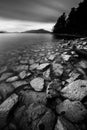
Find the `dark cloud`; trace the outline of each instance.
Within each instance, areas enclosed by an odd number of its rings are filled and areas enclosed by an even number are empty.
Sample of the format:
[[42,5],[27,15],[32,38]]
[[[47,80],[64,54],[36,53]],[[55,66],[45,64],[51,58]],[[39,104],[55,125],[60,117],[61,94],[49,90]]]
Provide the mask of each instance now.
[[68,13],[71,7],[76,6],[77,6],[80,1],[83,1],[81,0],[0,0],[0,17],[12,19],[21,20],[33,21],[44,22],[55,22],[59,15],[61,15],[61,13],[65,11],[67,13]]

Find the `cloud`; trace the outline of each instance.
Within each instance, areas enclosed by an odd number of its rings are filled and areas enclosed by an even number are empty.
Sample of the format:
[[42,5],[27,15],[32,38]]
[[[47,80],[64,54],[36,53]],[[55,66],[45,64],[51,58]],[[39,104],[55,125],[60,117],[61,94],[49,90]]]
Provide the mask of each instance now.
[[82,1],[80,0],[74,0],[76,1],[70,0],[0,0],[0,16],[5,18],[22,20],[30,21],[43,22],[55,22],[57,20],[58,16],[60,16],[62,12],[66,11],[68,13],[70,8],[74,6],[78,5],[79,1]]

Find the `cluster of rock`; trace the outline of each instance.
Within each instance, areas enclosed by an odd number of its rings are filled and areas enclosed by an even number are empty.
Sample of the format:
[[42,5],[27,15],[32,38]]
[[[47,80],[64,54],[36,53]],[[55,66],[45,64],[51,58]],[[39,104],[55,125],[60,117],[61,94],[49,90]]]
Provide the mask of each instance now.
[[[1,65],[0,70],[0,130],[86,130],[87,128],[87,71],[87,62],[86,57],[81,57],[81,55],[86,55],[87,45],[87,39],[83,38],[72,40],[66,41],[68,40],[60,40],[58,44],[54,47],[50,46],[48,48],[44,47],[40,48],[36,50],[32,50],[34,55],[30,54],[30,50],[24,50],[21,52],[15,52],[11,53],[13,57],[7,60],[8,65]],[[73,48],[74,44],[77,48],[74,50]],[[14,56],[17,55],[17,57]]]

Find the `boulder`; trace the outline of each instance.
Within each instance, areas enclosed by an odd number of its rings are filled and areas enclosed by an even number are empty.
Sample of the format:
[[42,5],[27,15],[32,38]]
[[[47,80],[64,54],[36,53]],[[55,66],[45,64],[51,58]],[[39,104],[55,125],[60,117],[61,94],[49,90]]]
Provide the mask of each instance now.
[[72,122],[77,123],[83,121],[87,115],[87,110],[86,109],[80,101],[69,101],[68,99],[59,104],[56,108],[57,113],[59,114],[63,114],[66,118]]
[[73,82],[68,85],[61,90],[61,94],[62,96],[71,100],[80,100],[81,101],[86,95],[87,97],[87,80],[77,80]]

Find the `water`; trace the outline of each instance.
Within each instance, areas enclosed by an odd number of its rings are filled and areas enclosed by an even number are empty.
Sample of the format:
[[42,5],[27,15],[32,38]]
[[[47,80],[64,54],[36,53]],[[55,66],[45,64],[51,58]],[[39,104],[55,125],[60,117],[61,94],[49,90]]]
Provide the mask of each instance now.
[[[13,33],[9,34],[11,33],[7,34],[0,34],[0,60],[2,61],[6,61],[9,57],[10,59],[10,57],[15,50],[17,55],[17,50],[20,50],[20,53],[23,53],[21,52],[25,50],[29,50],[29,51],[38,49],[45,48],[45,50],[53,49],[55,48],[56,50],[56,42],[58,45],[58,40],[56,40],[52,37],[54,36],[50,34],[32,34],[16,33],[11,34]],[[33,56],[33,53],[32,54]]]

